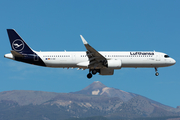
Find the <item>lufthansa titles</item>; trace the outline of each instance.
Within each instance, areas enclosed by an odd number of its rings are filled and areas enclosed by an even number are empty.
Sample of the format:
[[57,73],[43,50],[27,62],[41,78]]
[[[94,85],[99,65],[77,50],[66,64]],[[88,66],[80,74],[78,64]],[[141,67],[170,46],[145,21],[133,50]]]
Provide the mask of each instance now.
[[130,55],[154,55],[154,53],[152,52],[130,52]]

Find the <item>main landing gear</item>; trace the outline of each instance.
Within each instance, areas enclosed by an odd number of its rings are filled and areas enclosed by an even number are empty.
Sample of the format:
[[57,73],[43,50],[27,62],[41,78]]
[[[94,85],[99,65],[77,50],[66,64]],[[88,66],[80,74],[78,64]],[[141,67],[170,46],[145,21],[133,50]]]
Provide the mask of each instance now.
[[87,76],[87,78],[90,78],[88,79],[92,78],[92,74],[90,73],[88,73]]
[[[98,69],[89,69],[89,73],[87,74],[87,78],[90,78],[88,79],[92,78],[93,74],[94,76],[95,74],[100,72],[100,70]],[[155,72],[156,72],[155,75],[158,76],[159,74],[157,71],[158,71],[156,66],[155,68]]]
[[156,72],[155,75],[158,76],[159,74],[157,71],[158,71],[156,67],[155,68],[155,72]]
[[87,78],[90,78],[88,79],[92,78],[92,75],[94,75],[98,72],[100,72],[100,70],[98,69],[90,69],[88,75],[87,73]]

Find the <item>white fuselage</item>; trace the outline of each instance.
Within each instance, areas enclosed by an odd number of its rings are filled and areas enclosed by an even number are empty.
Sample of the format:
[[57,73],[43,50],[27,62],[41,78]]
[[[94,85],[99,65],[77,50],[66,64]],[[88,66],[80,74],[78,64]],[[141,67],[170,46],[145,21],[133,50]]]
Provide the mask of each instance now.
[[[157,52],[98,52],[101,54],[108,60],[121,60],[122,64],[121,67],[135,67],[133,68],[142,67],[163,67],[170,66],[175,64],[175,60],[169,57],[165,57],[166,54],[165,53]],[[68,52],[64,51],[66,52],[36,52],[46,65],[48,67],[56,67],[65,68],[69,67],[76,68],[81,68],[86,69],[88,68],[89,60],[87,56],[86,57],[86,52]],[[115,67],[114,69],[116,69]],[[118,67],[117,69],[119,69]]]

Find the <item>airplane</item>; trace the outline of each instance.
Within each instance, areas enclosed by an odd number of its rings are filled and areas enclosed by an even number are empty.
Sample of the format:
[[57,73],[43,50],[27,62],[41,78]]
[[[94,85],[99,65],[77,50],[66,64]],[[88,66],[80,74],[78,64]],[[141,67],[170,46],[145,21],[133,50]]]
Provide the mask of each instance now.
[[76,51],[70,52],[66,51],[58,52],[39,52],[35,51],[31,48],[28,45],[18,34],[14,29],[7,29],[7,32],[9,37],[11,48],[12,48],[11,53],[5,54],[4,57],[7,58],[14,60],[31,64],[41,66],[47,67],[62,68],[74,68],[83,69],[81,70],[89,69],[89,73],[87,74],[87,78],[92,78],[92,76],[98,73],[100,74],[98,75],[112,75],[114,74],[114,70],[124,68],[155,68],[155,75],[158,76],[159,74],[157,68],[161,67],[165,67],[174,65],[177,62],[172,58],[170,57],[166,54],[161,52],[151,51],[123,51],[125,52],[119,51],[98,51],[91,46],[87,42],[81,34],[80,36],[84,45],[86,49],[86,51]]

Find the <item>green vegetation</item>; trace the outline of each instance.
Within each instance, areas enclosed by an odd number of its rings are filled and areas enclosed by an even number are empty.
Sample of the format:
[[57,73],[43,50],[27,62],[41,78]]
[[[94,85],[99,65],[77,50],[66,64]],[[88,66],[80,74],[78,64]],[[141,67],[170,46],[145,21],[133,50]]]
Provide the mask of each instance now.
[[91,117],[81,118],[70,118],[65,120],[110,120],[105,117],[101,116],[93,116],[95,117]]
[[175,118],[180,118],[179,116],[169,116],[165,117],[153,117],[139,118],[135,118],[131,120],[165,120]]
[[[69,114],[63,107],[58,107],[55,105],[35,105],[19,106],[14,106],[14,104],[8,105],[7,103],[6,105],[8,109],[1,109],[0,114],[0,120],[47,120],[63,120],[69,117],[67,116],[70,116],[70,112]],[[0,108],[3,107],[5,107],[5,105],[0,104]]]
[[[123,112],[120,114],[124,114],[124,116],[118,116],[118,112],[115,114],[111,114],[111,115],[107,117],[102,117],[107,114],[106,113],[99,110],[94,109],[90,108],[89,109],[85,107],[81,107],[76,104],[71,104],[71,109],[68,108],[70,107],[66,107],[48,104],[44,105],[32,105],[32,104],[24,106],[20,106],[16,103],[11,101],[1,101],[0,104],[0,120],[166,120],[172,118],[180,118],[179,116],[175,116],[157,117],[140,117],[136,116],[136,112],[121,111]],[[131,116],[134,114],[134,117]],[[93,117],[90,116],[95,116]]]

